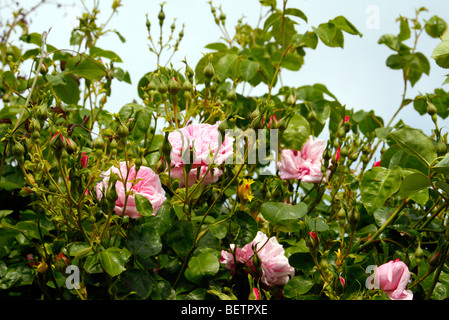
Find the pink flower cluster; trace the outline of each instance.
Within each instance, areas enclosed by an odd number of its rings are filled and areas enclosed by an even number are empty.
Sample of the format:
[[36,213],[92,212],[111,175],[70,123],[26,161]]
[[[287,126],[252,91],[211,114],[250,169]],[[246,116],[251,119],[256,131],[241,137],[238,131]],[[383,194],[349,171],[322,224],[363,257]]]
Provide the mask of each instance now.
[[323,174],[321,169],[323,161],[323,153],[326,147],[326,142],[322,140],[314,140],[310,137],[300,151],[288,149],[283,149],[281,152],[281,159],[278,163],[278,167],[280,175],[280,178],[285,180],[292,179],[300,180],[303,182],[318,183],[322,180]]
[[231,274],[235,272],[236,263],[244,265],[253,272],[257,272],[256,266],[254,263],[254,256],[257,254],[260,265],[261,274],[260,276],[262,283],[269,287],[272,287],[276,285],[285,285],[294,275],[294,268],[289,265],[289,262],[282,245],[280,245],[275,237],[268,238],[263,232],[259,231],[253,240],[242,248],[237,247],[233,244],[230,245],[230,251],[222,250],[221,254],[220,263],[224,264],[226,269],[231,270]]
[[[166,200],[165,193],[158,175],[150,168],[142,165],[136,174],[135,166],[131,167],[128,173],[127,162],[121,162],[119,168],[113,167],[102,173],[104,180],[96,185],[96,191],[98,199],[101,199],[108,187],[108,184],[111,173],[116,173],[120,177],[115,186],[119,198],[116,201],[114,210],[116,214],[122,215],[125,205],[126,192],[131,191],[126,201],[126,207],[124,213],[126,215],[133,219],[141,217],[136,208],[135,201],[135,194],[139,194],[144,196],[151,201],[153,209],[153,214],[154,216]],[[125,189],[125,185],[119,180],[126,181],[126,191]]]
[[[168,139],[172,145],[171,158],[171,176],[174,178],[179,178],[181,187],[185,185],[183,169],[185,164],[189,164],[190,158],[182,156],[186,153],[189,154],[191,149],[193,153],[192,169],[189,174],[188,180],[188,184],[191,185],[195,184],[198,168],[200,171],[200,179],[206,174],[209,165],[213,163],[220,165],[227,159],[233,155],[233,145],[234,139],[228,135],[221,137],[218,128],[220,121],[213,125],[207,124],[192,124],[174,131],[170,133]],[[215,168],[209,171],[202,183],[203,185],[216,182],[222,174],[221,169]]]
[[406,290],[406,287],[409,281],[411,275],[409,270],[406,264],[398,259],[394,260],[396,261],[391,261],[378,267],[375,272],[375,280],[379,286],[388,296],[392,300],[413,300],[413,292],[410,290]]

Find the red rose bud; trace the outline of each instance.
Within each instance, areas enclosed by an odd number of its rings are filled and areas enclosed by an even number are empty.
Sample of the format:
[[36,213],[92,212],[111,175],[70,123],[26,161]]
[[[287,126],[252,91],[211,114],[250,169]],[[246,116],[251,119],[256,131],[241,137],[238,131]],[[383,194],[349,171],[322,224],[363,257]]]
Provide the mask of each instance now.
[[84,151],[81,155],[80,164],[80,165],[82,168],[86,168],[88,164],[88,157]]
[[75,152],[77,148],[77,147],[74,141],[70,138],[65,137],[62,133],[58,132],[53,135],[53,136],[50,141],[50,146],[55,150],[60,151],[64,148],[69,154]]
[[314,250],[313,251],[318,247],[319,243],[319,239],[316,234],[315,232],[308,231],[308,236],[306,240],[306,244],[310,250]]
[[380,167],[380,165],[381,161],[378,161],[374,163],[373,166],[374,167]]
[[61,261],[65,263],[67,266],[69,263],[67,259],[63,253],[59,253],[56,257],[56,262]]
[[339,147],[336,152],[335,159],[336,162],[338,162],[341,156],[340,154],[341,150],[341,148]]
[[345,279],[343,277],[339,276],[340,282],[343,287],[345,287]]
[[429,254],[428,261],[429,265],[431,269],[435,269],[436,267],[440,265],[442,256],[442,251],[438,250],[436,251],[430,255]]

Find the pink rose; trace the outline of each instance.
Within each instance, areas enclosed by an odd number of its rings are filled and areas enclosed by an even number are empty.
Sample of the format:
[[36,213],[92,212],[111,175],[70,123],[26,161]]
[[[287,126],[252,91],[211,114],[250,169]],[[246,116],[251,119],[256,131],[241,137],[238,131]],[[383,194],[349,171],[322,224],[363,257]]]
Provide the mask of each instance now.
[[126,191],[133,191],[128,196],[124,213],[126,215],[134,219],[142,216],[137,212],[135,202],[135,194],[139,194],[146,197],[151,202],[153,209],[153,214],[154,216],[166,200],[164,188],[163,189],[158,175],[150,168],[145,166],[141,166],[136,175],[136,171],[134,166],[130,168],[128,173],[127,165],[126,162],[121,162],[119,168],[113,166],[101,175],[104,177],[103,181],[96,185],[96,190],[98,199],[101,199],[107,188],[110,175],[114,172],[120,176],[116,183],[116,190],[119,198],[116,201],[114,210],[116,214],[122,215],[125,204],[125,185],[120,181],[126,181]]
[[[171,158],[171,176],[181,179],[181,186],[185,185],[183,172],[184,164],[191,160],[188,156],[183,158],[185,151],[189,155],[191,147],[193,151],[193,156],[192,169],[189,175],[189,185],[194,184],[197,176],[197,168],[200,168],[200,180],[205,174],[209,165],[213,163],[220,165],[227,159],[233,155],[233,145],[234,139],[226,134],[223,140],[218,129],[219,122],[213,125],[207,124],[192,124],[180,129],[174,131],[169,134],[168,139],[172,145]],[[216,182],[223,173],[216,167],[211,173],[212,169],[205,178],[202,184],[204,185]]]
[[304,182],[319,183],[322,179],[323,174],[322,173],[321,168],[323,161],[322,155],[326,147],[326,142],[322,140],[316,140],[315,142],[311,136],[302,148],[300,152],[295,150],[285,149],[281,150],[281,159],[278,163],[279,170],[281,179],[287,180],[290,179],[297,179]]
[[[271,237],[269,240],[263,232],[259,231],[253,241],[249,243],[242,248],[237,248],[232,244],[229,251],[222,250],[220,262],[233,273],[235,270],[235,266],[236,262],[244,265],[254,272],[257,272],[257,268],[254,264],[254,256],[256,253],[260,261],[261,279],[262,282],[269,287],[277,285],[285,285],[294,275],[294,268],[290,266],[284,250],[283,246],[278,243],[276,237]],[[234,259],[234,253],[235,255],[235,262]]]
[[376,167],[380,167],[381,161],[378,161],[374,163],[373,166]]
[[396,261],[391,261],[378,267],[375,272],[375,279],[379,286],[388,296],[392,300],[412,300],[414,294],[409,290],[405,290],[410,278],[410,273],[408,268],[406,264],[398,259],[394,260]]

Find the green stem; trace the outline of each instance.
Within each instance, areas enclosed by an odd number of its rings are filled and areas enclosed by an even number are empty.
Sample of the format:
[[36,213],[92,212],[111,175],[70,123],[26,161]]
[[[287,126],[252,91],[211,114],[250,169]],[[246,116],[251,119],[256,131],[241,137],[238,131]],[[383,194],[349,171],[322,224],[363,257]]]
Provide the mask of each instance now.
[[361,244],[360,250],[364,249],[365,248],[370,244],[387,228],[396,218],[403,209],[404,209],[408,202],[408,200],[406,200],[402,202],[402,203],[397,209],[383,225],[377,231],[369,240],[362,245]]

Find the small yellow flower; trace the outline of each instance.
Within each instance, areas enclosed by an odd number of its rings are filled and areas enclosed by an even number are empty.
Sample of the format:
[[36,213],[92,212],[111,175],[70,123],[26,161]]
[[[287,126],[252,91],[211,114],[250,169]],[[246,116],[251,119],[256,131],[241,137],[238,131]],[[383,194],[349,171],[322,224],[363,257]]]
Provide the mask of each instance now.
[[342,254],[340,248],[339,248],[336,253],[337,258],[336,262],[336,266],[339,268],[340,268],[343,262],[342,259]]
[[252,193],[251,184],[255,183],[253,179],[246,179],[244,178],[242,183],[238,188],[238,193],[239,197],[243,200],[252,201],[252,200],[254,197],[254,195]]
[[35,266],[37,271],[42,274],[46,272],[48,268],[48,266],[45,261],[42,260],[37,266]]

